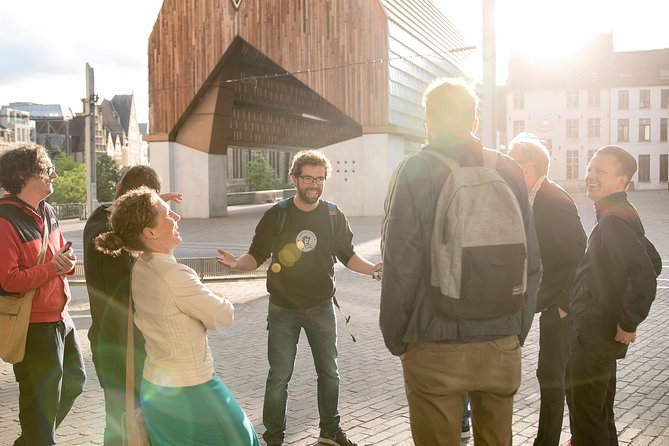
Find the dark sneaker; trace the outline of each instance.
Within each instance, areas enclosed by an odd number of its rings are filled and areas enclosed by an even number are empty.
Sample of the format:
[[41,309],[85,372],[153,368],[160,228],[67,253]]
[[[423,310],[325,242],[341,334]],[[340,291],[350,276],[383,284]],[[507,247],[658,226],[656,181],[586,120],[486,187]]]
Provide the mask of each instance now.
[[346,435],[342,430],[334,435],[326,435],[322,431],[318,439],[319,443],[334,446],[356,446],[358,445],[346,437]]

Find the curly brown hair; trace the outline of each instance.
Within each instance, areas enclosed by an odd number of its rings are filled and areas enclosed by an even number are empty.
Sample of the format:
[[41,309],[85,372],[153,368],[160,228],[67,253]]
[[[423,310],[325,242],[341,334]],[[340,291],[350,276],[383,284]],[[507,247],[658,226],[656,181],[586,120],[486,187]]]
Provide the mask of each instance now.
[[112,256],[118,256],[123,249],[136,258],[145,249],[141,237],[144,228],[154,226],[157,218],[157,211],[156,204],[160,198],[156,191],[145,186],[130,191],[115,200],[111,207],[110,223],[113,230],[97,236],[94,242],[97,250]]
[[51,165],[51,161],[45,148],[35,143],[30,142],[21,144],[12,148],[0,156],[0,186],[10,193],[16,195],[20,193],[32,176],[44,176]]
[[320,152],[313,150],[302,150],[295,154],[294,158],[293,158],[289,173],[292,176],[299,177],[302,173],[302,166],[307,165],[321,167],[325,167],[325,177],[328,178],[332,169],[330,161]]

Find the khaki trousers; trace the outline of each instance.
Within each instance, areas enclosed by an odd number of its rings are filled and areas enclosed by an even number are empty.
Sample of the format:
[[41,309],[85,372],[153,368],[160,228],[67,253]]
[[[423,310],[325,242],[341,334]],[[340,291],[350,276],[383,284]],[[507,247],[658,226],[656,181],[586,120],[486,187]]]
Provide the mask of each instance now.
[[463,413],[464,392],[469,392],[471,400],[472,422],[474,441],[477,446],[512,446],[512,436],[513,398],[520,384],[521,366],[521,351],[517,335],[496,340],[463,344],[431,343],[415,343],[410,345],[402,360],[407,398],[409,406],[411,430],[415,446],[434,446],[438,445],[453,446],[460,445],[461,426]]

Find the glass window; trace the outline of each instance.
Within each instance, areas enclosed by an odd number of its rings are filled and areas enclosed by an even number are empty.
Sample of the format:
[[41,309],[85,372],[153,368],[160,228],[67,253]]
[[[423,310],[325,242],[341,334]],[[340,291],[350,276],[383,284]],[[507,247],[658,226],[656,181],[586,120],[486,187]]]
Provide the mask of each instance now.
[[667,142],[668,124],[668,120],[669,118],[661,118],[660,121],[660,141],[663,142]]
[[662,89],[661,92],[661,100],[660,107],[663,108],[669,108],[669,89]]
[[588,136],[591,137],[599,137],[600,135],[600,119],[598,118],[589,118],[588,121]]
[[650,182],[650,155],[639,155],[638,166],[638,182]]
[[642,142],[646,142],[650,141],[650,118],[642,118],[640,119],[639,120],[639,141]]
[[568,90],[567,93],[567,107],[570,108],[575,108],[579,106],[579,103],[578,90]]
[[596,149],[588,149],[587,155],[588,159],[588,163],[590,162],[596,151]]
[[588,90],[588,107],[599,107],[600,105],[600,91],[597,89],[590,89],[592,90]]
[[514,120],[513,123],[513,134],[516,135],[520,133],[525,131],[525,125],[524,120]]
[[522,92],[514,92],[513,97],[513,109],[517,110],[521,110],[524,109],[524,93]]
[[629,119],[618,119],[618,142],[628,142],[629,140]]
[[579,135],[579,120],[577,119],[567,119],[566,122],[567,131],[566,134],[567,137],[578,137]]
[[618,109],[628,109],[629,107],[629,91],[627,90],[619,90],[618,93]]
[[578,150],[566,150],[567,160],[567,180],[578,180],[578,168],[579,162],[578,158],[579,152]]
[[650,90],[644,89],[645,90],[640,90],[639,103],[640,108],[650,108]]

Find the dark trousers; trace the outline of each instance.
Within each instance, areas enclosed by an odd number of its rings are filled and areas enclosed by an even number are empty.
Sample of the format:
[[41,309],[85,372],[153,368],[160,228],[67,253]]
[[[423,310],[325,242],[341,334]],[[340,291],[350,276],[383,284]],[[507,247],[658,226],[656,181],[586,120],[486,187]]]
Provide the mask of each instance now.
[[617,446],[618,442],[613,410],[616,388],[616,360],[625,356],[627,346],[617,342],[613,339],[613,335],[606,337],[593,336],[575,332],[572,344],[572,355],[569,362],[569,370],[572,400],[572,446]]
[[30,323],[28,330],[26,349],[24,360],[14,365],[14,373],[19,386],[19,419],[21,427],[21,434],[14,444],[16,446],[47,446],[55,445],[55,431],[70,410],[76,398],[83,390],[86,376],[77,333],[71,318],[67,316],[63,321],[48,323]]
[[571,316],[560,318],[558,310],[555,306],[543,311],[540,317],[540,343],[537,374],[540,390],[540,410],[537,436],[534,442],[534,446],[558,446],[561,433],[564,409],[566,382],[566,367],[570,352],[571,334]]
[[[121,418],[126,409],[125,405],[126,353],[127,348],[124,340],[122,345],[105,342],[97,342],[91,345],[93,360],[97,376],[104,393],[105,408],[104,446],[122,446],[121,423]],[[146,356],[142,346],[136,346],[135,351],[134,397],[136,407],[139,406],[139,391],[142,379],[143,364]]]

